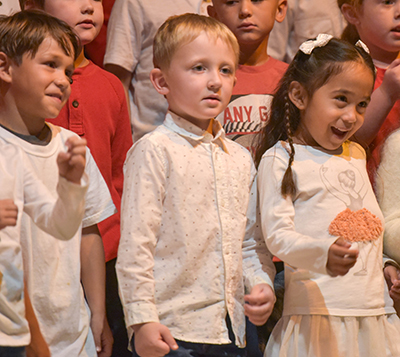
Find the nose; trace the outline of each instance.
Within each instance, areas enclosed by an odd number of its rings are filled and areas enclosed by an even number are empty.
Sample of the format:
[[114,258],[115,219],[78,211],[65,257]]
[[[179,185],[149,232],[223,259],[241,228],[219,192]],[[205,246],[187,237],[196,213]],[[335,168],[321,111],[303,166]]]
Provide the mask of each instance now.
[[251,0],[242,0],[240,3],[239,13],[239,17],[240,19],[244,19],[252,15],[252,5]]
[[71,79],[66,75],[63,73],[57,76],[57,77],[54,81],[55,85],[59,88],[64,92],[69,87],[71,83]]
[[92,1],[94,0],[82,0],[81,7],[81,13],[84,14],[93,14],[94,10],[94,9]]
[[221,77],[219,70],[220,69],[216,70],[210,71],[210,77],[209,77],[207,85],[208,89],[214,92],[218,92],[221,87],[222,84]]
[[342,117],[342,119],[345,125],[349,125],[354,124],[357,120],[358,115],[360,115],[357,110],[356,106],[353,106],[349,107]]
[[398,0],[395,5],[393,6],[395,6],[394,11],[394,18],[398,19],[400,16],[400,3]]

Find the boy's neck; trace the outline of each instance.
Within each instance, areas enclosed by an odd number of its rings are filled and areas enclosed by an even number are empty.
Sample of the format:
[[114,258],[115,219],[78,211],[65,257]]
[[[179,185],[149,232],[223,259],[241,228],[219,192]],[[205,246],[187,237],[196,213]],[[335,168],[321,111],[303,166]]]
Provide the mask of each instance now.
[[257,66],[261,65],[265,63],[269,60],[269,56],[267,52],[268,42],[268,37],[258,44],[240,44],[240,53],[239,64],[242,65],[253,66]]
[[79,68],[87,66],[89,64],[89,60],[85,57],[83,48],[82,50],[78,57],[75,61],[74,66],[75,64],[75,68]]
[[41,134],[45,126],[45,118],[37,118],[31,117],[25,118],[18,110],[14,104],[10,105],[10,103],[2,98],[0,100],[0,124],[16,133],[24,135],[32,135],[37,136]]

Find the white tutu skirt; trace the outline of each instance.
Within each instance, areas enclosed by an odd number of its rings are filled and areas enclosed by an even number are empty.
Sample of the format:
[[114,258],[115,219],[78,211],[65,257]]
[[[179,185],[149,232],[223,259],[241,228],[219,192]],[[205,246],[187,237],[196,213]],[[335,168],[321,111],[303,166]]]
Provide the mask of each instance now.
[[324,315],[300,315],[284,316],[279,320],[270,337],[263,357],[390,357],[400,357],[400,320],[396,314],[387,315],[360,317],[343,317]]

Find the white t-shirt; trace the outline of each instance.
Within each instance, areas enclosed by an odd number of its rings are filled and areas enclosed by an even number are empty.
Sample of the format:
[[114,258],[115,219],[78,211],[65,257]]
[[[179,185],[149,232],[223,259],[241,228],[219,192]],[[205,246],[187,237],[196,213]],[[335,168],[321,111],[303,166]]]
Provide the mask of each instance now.
[[[29,295],[42,332],[53,356],[61,357],[91,357],[97,356],[92,337],[90,345],[85,352],[85,345],[89,332],[89,317],[80,280],[80,252],[81,228],[71,240],[65,241],[56,240],[35,226],[29,217],[25,213],[22,218],[22,235],[21,239],[24,269]],[[58,170],[55,159],[60,151],[65,151],[64,142],[71,136],[75,134],[68,130],[48,124],[52,131],[52,140],[47,146],[34,145],[22,139],[0,127],[0,137],[21,147],[28,155],[29,159],[37,174],[45,185],[51,192],[55,193],[58,177]],[[87,227],[98,223],[115,213],[115,207],[105,182],[88,150],[86,170],[89,177],[90,183],[86,198],[86,204],[82,227]]]
[[24,211],[45,231],[62,240],[66,240],[72,238],[80,226],[84,211],[84,199],[88,186],[87,179],[84,178],[82,185],[76,185],[60,177],[57,191],[60,198],[57,202],[55,196],[51,194],[41,182],[34,172],[27,157],[20,148],[7,142],[0,138],[0,200],[12,199],[18,208],[17,226],[8,226],[0,230],[0,346],[24,346],[29,344],[30,338],[29,330],[25,315],[25,306],[23,296],[24,281],[20,238],[21,234],[21,218]]
[[156,32],[161,25],[169,16],[187,13],[200,13],[202,0],[115,0],[108,25],[106,53],[104,59],[104,64],[115,64],[133,73],[129,89],[129,100],[134,141],[138,140],[143,135],[155,129],[156,126],[161,125],[165,117],[168,106],[166,99],[155,90],[150,80],[150,72],[153,68],[153,40]]

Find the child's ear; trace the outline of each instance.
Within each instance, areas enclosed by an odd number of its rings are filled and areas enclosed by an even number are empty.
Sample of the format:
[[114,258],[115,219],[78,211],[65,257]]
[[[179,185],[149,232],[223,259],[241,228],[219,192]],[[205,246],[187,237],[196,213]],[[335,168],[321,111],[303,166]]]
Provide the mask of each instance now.
[[276,14],[275,19],[275,21],[279,23],[283,21],[286,15],[287,9],[287,0],[279,0]]
[[11,61],[9,57],[3,52],[0,52],[0,78],[3,82],[10,83],[11,81]]
[[150,73],[150,79],[154,87],[157,91],[159,93],[165,96],[165,95],[169,93],[169,90],[164,74],[161,69],[157,68],[154,68]]
[[29,10],[36,9],[40,9],[40,8],[35,1],[36,0],[26,0],[23,7],[23,10]]
[[217,12],[216,11],[213,5],[208,5],[207,8],[207,12],[209,16],[213,18],[218,20]]
[[295,81],[292,81],[289,86],[288,95],[290,100],[299,110],[303,110],[306,109],[308,97],[307,93],[305,89],[299,82]]
[[349,4],[346,3],[341,6],[341,11],[347,22],[355,26],[359,24],[359,20],[357,12],[357,9],[353,6]]

